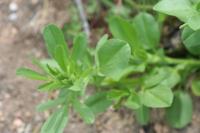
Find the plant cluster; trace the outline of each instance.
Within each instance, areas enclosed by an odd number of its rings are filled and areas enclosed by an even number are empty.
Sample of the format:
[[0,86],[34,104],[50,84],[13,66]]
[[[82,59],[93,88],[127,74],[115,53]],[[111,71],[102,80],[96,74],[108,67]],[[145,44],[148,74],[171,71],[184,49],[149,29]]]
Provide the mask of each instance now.
[[[17,74],[31,79],[44,81],[44,83],[38,87],[38,91],[47,92],[58,91],[59,93],[56,99],[50,100],[37,106],[38,111],[43,111],[49,109],[54,109],[53,113],[44,124],[40,133],[62,133],[68,120],[68,112],[72,109],[79,114],[84,121],[89,124],[93,123],[96,115],[104,111],[111,106],[117,109],[123,106],[133,110],[139,123],[142,125],[148,124],[150,119],[149,112],[151,108],[164,108],[166,113],[166,120],[173,128],[181,128],[187,125],[191,120],[193,107],[191,98],[189,94],[188,87],[192,89],[193,94],[200,96],[200,85],[199,76],[200,62],[198,58],[200,54],[200,4],[199,0],[163,0],[154,5],[154,10],[165,14],[175,16],[185,23],[181,26],[182,32],[182,41],[189,53],[187,58],[173,58],[166,55],[163,49],[159,46],[161,35],[159,22],[150,14],[145,12],[141,12],[129,21],[118,16],[109,16],[108,21],[109,29],[112,34],[113,38],[109,38],[108,35],[104,35],[97,43],[96,47],[92,48],[88,46],[87,37],[82,33],[78,34],[73,41],[73,47],[69,49],[62,32],[56,25],[52,24],[47,25],[43,30],[43,34],[46,46],[51,59],[37,60],[33,59],[33,63],[39,67],[42,71],[36,72],[27,68],[18,68]],[[89,85],[95,89],[94,93],[87,95],[86,90]]]

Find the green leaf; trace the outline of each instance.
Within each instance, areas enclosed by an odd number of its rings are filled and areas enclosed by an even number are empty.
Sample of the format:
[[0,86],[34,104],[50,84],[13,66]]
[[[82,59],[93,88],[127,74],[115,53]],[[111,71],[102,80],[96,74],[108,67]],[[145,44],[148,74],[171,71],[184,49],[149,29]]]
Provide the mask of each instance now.
[[199,26],[200,20],[200,15],[197,9],[195,9],[193,3],[192,4],[191,0],[172,0],[174,1],[167,0],[163,0],[154,6],[154,10],[170,15],[175,16],[187,24],[188,26],[194,30],[196,30],[200,29],[200,24]]
[[194,11],[193,11],[191,2],[188,0],[161,0],[161,1],[157,3],[154,7],[154,10],[170,15],[178,17],[180,20],[185,21],[186,21],[190,18]]
[[147,52],[143,49],[135,49],[133,55],[135,60],[142,61],[139,63],[146,61],[147,59]]
[[77,79],[73,84],[72,86],[68,88],[69,90],[76,91],[81,91],[82,90],[87,86],[88,82],[88,77],[85,78]]
[[108,35],[106,34],[102,37],[101,38],[98,42],[95,50],[95,62],[97,66],[99,66],[98,57],[98,52],[101,47],[108,41]]
[[64,86],[59,82],[51,81],[46,83],[45,83],[39,86],[38,89],[41,91],[52,91],[60,88]]
[[40,61],[40,64],[44,71],[52,77],[58,78],[56,77],[59,75],[63,75],[60,73],[63,73],[63,69],[62,71],[61,67],[59,67],[58,63],[53,59],[44,59]]
[[67,89],[74,91],[79,91],[83,88],[82,87],[76,84],[73,85]]
[[98,93],[94,94],[86,99],[85,102],[86,105],[92,110],[94,114],[97,114],[103,112],[110,106],[111,106],[112,102],[112,101],[107,98],[107,92],[96,92]]
[[149,74],[145,76],[144,80],[144,84],[145,88],[148,88],[153,87],[159,84],[168,77],[169,73],[164,70],[166,69],[158,68],[154,68],[156,69],[152,69],[154,70]]
[[131,64],[127,67],[118,75],[119,79],[120,79],[127,76],[131,73],[140,73],[145,71],[145,64],[141,64],[137,65],[133,64]]
[[188,51],[192,54],[196,55],[200,55],[200,30],[195,31],[188,27],[184,28],[184,29],[182,33],[182,38],[184,45]]
[[57,70],[60,70],[47,64],[45,67],[47,68],[47,72],[51,75],[55,76],[55,77],[60,74],[60,71]]
[[200,16],[199,12],[194,12],[192,16],[189,18],[187,22],[188,26],[194,30],[199,30],[200,28],[200,24],[199,26],[200,20]]
[[189,0],[194,4],[198,4],[199,2],[199,0]]
[[192,118],[192,113],[193,107],[191,97],[190,98],[189,94],[182,92],[178,91],[180,92],[176,92],[175,95],[174,100],[172,106],[166,109],[166,119],[167,121],[172,127],[177,128],[182,128],[184,127],[191,122]]
[[108,97],[107,95],[108,99],[113,100],[117,101],[116,102],[120,100],[122,98],[129,95],[129,93],[128,92],[124,90],[125,91],[119,90],[113,90],[115,89],[112,90],[108,92]]
[[140,98],[137,93],[133,92],[132,92],[128,98],[125,103],[125,106],[131,109],[137,109],[141,107],[141,103]]
[[167,68],[162,70],[165,71],[167,74],[168,72],[168,76],[159,84],[169,87],[167,88],[172,88],[176,86],[181,80],[181,78],[178,72],[175,70],[171,68]]
[[31,57],[32,64],[36,66],[40,69],[46,74],[48,74],[48,73],[42,64],[40,59],[34,58],[36,57]]
[[43,31],[43,36],[46,43],[45,42],[46,46],[46,47],[50,56],[52,56],[54,59],[55,55],[53,54],[55,54],[55,50],[57,46],[59,46],[63,48],[65,53],[63,54],[68,56],[68,49],[63,33],[57,26],[53,24],[50,24],[46,26],[45,27]]
[[140,124],[141,125],[147,125],[149,122],[150,117],[149,112],[149,108],[145,107],[146,106],[141,106],[139,109],[135,110],[136,119]]
[[119,80],[121,74],[126,67],[128,67],[128,63],[131,55],[131,51],[129,46],[126,42],[116,39],[111,39],[102,45],[97,52],[97,57],[99,66],[99,71],[103,74],[116,80]]
[[173,98],[173,94],[170,88],[166,86],[162,85],[157,85],[159,86],[156,86],[152,88],[145,89],[140,92],[140,97],[142,102],[145,106],[150,107],[159,108],[168,107],[172,104]]
[[102,36],[104,37],[100,37],[102,38],[98,41],[96,49],[96,53],[99,49],[100,47],[101,49],[102,45],[104,45],[108,40],[108,35],[106,34],[104,35]]
[[88,124],[92,124],[94,122],[95,118],[94,114],[90,108],[86,105],[82,103],[81,103],[76,99],[74,99],[73,102],[73,106],[76,112],[78,112],[83,120]]
[[86,56],[87,49],[87,45],[88,41],[87,43],[87,38],[85,34],[80,34],[76,36],[73,42],[72,58],[72,59],[77,62],[78,61],[82,61],[85,56]]
[[48,100],[47,102],[39,104],[37,107],[37,111],[42,112],[49,109],[54,108],[59,105],[63,103],[64,102],[66,98],[58,98],[54,100]]
[[58,69],[59,67],[55,60],[53,59],[44,59],[40,61],[41,65],[45,67],[48,65]]
[[163,85],[168,87],[169,88],[173,88],[179,81],[180,83],[180,76],[177,71],[171,68],[167,67],[163,67],[161,68],[156,68],[148,75],[144,78],[144,86],[145,88],[149,88],[153,87],[157,85]]
[[55,49],[54,57],[57,62],[62,69],[63,71],[67,72],[67,58],[68,58],[65,51],[63,47],[59,46],[58,45]]
[[127,42],[128,42],[132,49],[133,51],[136,46],[137,48],[138,42],[138,36],[136,32],[136,29],[127,21],[119,17],[114,16],[116,17],[111,17],[108,22],[110,31],[111,31],[112,35],[116,38],[122,39],[123,40]]
[[57,109],[57,111],[52,114],[44,124],[42,128],[40,133],[63,133],[63,132],[68,120],[68,111],[67,107],[64,107]]
[[194,95],[199,96],[200,96],[200,80],[198,79],[199,80],[195,79],[192,81],[192,83],[191,88]]
[[18,70],[17,68],[16,74],[22,76],[23,76],[30,79],[39,80],[48,80],[48,78],[44,75],[41,74],[29,69],[25,68],[19,68]]
[[196,0],[196,7],[197,11],[200,11],[200,4],[199,0]]
[[150,50],[154,49],[159,45],[160,35],[159,25],[156,21],[153,16],[147,13],[143,12],[139,13],[133,20],[133,26],[134,26],[139,38],[140,44],[142,44],[142,47],[149,50],[150,48]]

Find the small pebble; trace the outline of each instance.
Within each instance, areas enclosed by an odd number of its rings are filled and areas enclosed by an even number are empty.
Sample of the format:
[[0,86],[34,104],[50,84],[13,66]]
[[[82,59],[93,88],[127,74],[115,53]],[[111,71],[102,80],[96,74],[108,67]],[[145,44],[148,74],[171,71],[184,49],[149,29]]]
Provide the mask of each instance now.
[[10,99],[10,97],[11,97],[9,93],[5,93],[5,96],[4,94],[5,99]]
[[141,129],[140,128],[139,133],[145,133],[143,129]]
[[40,1],[38,0],[31,0],[31,3],[34,5],[38,3]]
[[25,116],[29,118],[30,116],[31,118],[31,113],[27,111],[26,113],[25,111]]
[[18,17],[16,13],[11,13],[9,16],[9,20],[13,21],[17,20]]
[[9,7],[10,11],[14,12],[18,10],[18,6],[15,2],[11,2],[9,5]]
[[4,121],[5,120],[3,116],[3,114],[4,113],[0,112],[0,122]]
[[16,128],[22,127],[24,124],[24,123],[21,119],[17,118],[13,121],[13,126]]

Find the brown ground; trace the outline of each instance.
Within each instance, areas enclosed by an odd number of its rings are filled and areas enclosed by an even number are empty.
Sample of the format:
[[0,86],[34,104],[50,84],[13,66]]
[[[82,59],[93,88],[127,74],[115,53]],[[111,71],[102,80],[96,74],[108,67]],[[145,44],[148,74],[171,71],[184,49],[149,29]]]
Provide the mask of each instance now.
[[[67,15],[67,7],[70,4],[68,0],[62,0],[62,2],[53,0],[0,0],[0,133],[39,133],[39,130],[42,124],[49,114],[47,113],[38,113],[35,109],[36,105],[48,98],[47,95],[38,92],[36,88],[39,83],[35,81],[26,80],[20,77],[16,77],[15,72],[17,67],[24,66],[33,67],[29,59],[30,56],[35,56],[40,58],[45,56],[46,52],[44,49],[40,29],[47,23],[54,23],[61,25],[69,19]],[[200,105],[199,103],[200,99],[195,99],[195,109],[193,117],[193,121],[187,128],[180,130],[171,129],[160,119],[162,115],[161,111],[154,110],[152,113],[152,124],[145,128],[140,127],[135,121],[132,112],[128,110],[122,109],[119,111],[109,110],[97,118],[95,124],[90,126],[84,124],[73,112],[68,125],[66,128],[65,133],[145,133],[145,129],[150,133],[154,132],[157,133],[200,133]],[[18,11],[11,11],[8,5],[12,2],[16,2],[18,6]],[[18,16],[15,20],[11,20],[13,14]]]

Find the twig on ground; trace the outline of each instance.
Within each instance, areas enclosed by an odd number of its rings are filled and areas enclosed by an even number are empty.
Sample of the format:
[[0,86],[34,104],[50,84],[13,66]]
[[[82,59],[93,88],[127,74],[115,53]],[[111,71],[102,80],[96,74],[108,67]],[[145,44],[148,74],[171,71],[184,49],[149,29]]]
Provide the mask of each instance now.
[[90,29],[87,19],[86,15],[83,8],[82,0],[74,0],[78,9],[80,16],[81,22],[82,20],[83,26],[84,31],[89,39],[90,36]]

